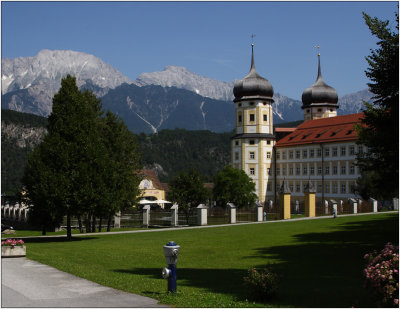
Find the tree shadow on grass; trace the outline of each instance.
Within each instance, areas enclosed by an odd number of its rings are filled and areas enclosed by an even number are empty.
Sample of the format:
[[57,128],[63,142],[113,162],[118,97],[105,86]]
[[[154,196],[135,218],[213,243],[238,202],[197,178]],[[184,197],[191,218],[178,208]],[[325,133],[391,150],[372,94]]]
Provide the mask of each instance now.
[[[201,288],[210,292],[215,293],[229,294],[234,296],[238,299],[244,301],[246,298],[246,294],[243,290],[243,277],[247,274],[246,270],[240,269],[206,269],[184,268],[177,268],[177,277],[178,291],[180,286],[196,287]],[[122,269],[113,270],[116,272],[139,275],[154,279],[164,280],[161,275],[161,271],[162,267],[158,268],[144,268]],[[151,293],[148,291],[141,291],[143,292]],[[154,294],[158,292],[150,292]]]
[[[399,224],[397,214],[383,218],[371,220],[352,222],[348,222],[338,219],[332,219],[337,225],[334,230],[324,233],[309,233],[297,234],[293,236],[294,240],[293,244],[279,246],[256,248],[253,255],[243,256],[243,259],[261,258],[265,260],[265,265],[254,265],[258,268],[265,267],[270,259],[276,259],[278,263],[270,265],[271,269],[280,276],[280,288],[276,299],[268,302],[269,306],[280,307],[284,306],[293,307],[372,307],[376,305],[369,296],[368,291],[363,289],[363,269],[365,265],[364,257],[365,253],[382,249],[386,242],[398,243],[398,234]],[[231,295],[239,301],[247,298],[246,291],[243,285],[243,277],[247,275],[246,269],[220,269],[178,268],[177,277],[179,286],[197,287],[213,293],[219,293]],[[161,280],[161,269],[163,265],[158,268],[143,268],[121,269],[113,270],[116,272],[132,274]],[[142,291],[148,293],[154,293],[150,291]]]
[[[56,237],[40,237],[22,238],[25,244],[26,243],[49,243],[68,242],[76,242],[86,240],[91,240],[99,238],[94,236],[80,237],[73,237],[69,240],[64,236],[58,236]],[[17,236],[16,239],[20,239]]]
[[399,236],[398,232],[399,228],[398,215],[374,220],[354,222],[342,222],[338,220],[337,231],[322,233],[310,233],[294,235],[296,244],[293,245],[257,248],[255,254],[245,258],[273,258],[282,261],[282,263],[272,265],[273,270],[282,276],[282,283],[279,304],[297,307],[348,307],[353,306],[370,307],[375,305],[368,292],[363,287],[364,280],[363,271],[365,264],[364,255],[374,250],[381,250],[388,241],[398,245]]

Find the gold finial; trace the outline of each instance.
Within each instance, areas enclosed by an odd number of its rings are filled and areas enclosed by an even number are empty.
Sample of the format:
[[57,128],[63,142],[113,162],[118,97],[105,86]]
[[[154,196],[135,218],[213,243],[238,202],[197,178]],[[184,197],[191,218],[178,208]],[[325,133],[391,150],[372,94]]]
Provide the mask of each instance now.
[[254,38],[256,35],[255,34],[251,34],[250,38],[251,36],[251,42],[252,40],[251,46],[254,46]]
[[319,49],[320,51],[320,46],[319,45],[315,45],[317,46],[313,46],[318,49],[318,56],[320,56]]

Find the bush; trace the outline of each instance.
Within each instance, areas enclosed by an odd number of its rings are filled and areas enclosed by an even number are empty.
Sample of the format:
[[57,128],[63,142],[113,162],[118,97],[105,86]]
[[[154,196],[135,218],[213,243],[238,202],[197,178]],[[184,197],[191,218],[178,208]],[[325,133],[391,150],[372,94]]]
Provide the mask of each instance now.
[[243,278],[245,286],[247,287],[250,297],[256,300],[268,300],[276,296],[278,289],[278,284],[279,280],[278,275],[271,271],[269,266],[265,268],[261,269],[252,268],[248,270],[247,276]]
[[398,307],[399,301],[399,257],[398,246],[394,246],[390,243],[387,243],[384,249],[379,254],[375,251],[364,256],[367,261],[367,265],[364,270],[364,274],[366,278],[365,285],[366,288],[370,288],[377,301],[377,306],[383,306]]

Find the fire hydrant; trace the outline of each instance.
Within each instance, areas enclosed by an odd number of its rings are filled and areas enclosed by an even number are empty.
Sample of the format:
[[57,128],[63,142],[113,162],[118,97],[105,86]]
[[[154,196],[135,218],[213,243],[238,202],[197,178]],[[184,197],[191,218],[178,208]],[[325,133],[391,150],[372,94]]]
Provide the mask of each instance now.
[[177,289],[177,269],[176,267],[180,246],[175,243],[176,242],[170,241],[163,247],[165,258],[167,263],[167,267],[162,269],[162,276],[164,279],[168,279],[168,292],[172,292],[176,293]]

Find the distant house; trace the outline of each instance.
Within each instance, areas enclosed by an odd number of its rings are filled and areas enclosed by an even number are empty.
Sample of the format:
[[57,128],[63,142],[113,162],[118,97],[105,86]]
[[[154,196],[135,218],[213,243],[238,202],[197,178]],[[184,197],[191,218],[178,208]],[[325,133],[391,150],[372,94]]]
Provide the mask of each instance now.
[[156,174],[153,170],[142,170],[143,180],[142,180],[139,185],[139,189],[143,191],[142,192],[141,198],[149,200],[165,200],[165,191],[164,187],[159,180]]

